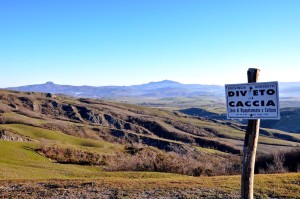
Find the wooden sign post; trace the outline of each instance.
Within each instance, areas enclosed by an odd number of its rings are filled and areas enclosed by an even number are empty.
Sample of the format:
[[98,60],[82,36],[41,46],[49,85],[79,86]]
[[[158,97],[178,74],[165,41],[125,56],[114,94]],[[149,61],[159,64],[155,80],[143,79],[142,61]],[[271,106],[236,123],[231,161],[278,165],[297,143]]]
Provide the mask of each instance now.
[[255,68],[249,68],[247,73],[248,75],[248,83],[244,84],[225,84],[227,119],[248,119],[248,124],[245,135],[243,153],[242,171],[241,190],[241,199],[253,199],[254,170],[257,146],[259,133],[260,119],[274,120],[280,119],[279,102],[278,82],[263,82],[257,83],[260,70]]
[[[248,124],[244,141],[242,170],[241,189],[241,198],[244,199],[253,199],[253,192],[254,174],[254,170],[256,154],[258,140],[259,134],[260,119],[250,119],[249,121],[248,119]],[[249,68],[247,73],[248,77],[248,83],[253,83],[258,81],[259,74],[260,70],[255,68]]]

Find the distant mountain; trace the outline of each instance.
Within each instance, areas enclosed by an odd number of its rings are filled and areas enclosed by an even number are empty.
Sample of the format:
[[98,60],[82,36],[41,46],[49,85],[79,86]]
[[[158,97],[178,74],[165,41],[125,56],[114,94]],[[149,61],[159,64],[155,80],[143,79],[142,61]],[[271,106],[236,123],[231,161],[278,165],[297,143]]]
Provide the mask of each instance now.
[[[6,89],[10,90],[14,90],[28,92],[43,92],[55,94],[63,94],[71,96],[94,98],[98,98],[113,99],[123,97],[143,97],[156,98],[179,97],[190,97],[213,96],[224,96],[224,86],[214,85],[190,84],[183,84],[175,81],[165,80],[164,81],[152,82],[145,84],[129,86],[102,86],[98,87],[92,86],[82,86],[60,85],[56,84],[52,82],[46,82],[45,84],[41,84],[7,88]],[[300,82],[279,82],[280,97],[300,97]]]
[[283,97],[299,97],[300,95],[300,82],[280,82],[279,85],[280,96]]
[[56,94],[63,94],[71,96],[83,97],[96,98],[108,98],[112,99],[118,97],[150,97],[154,98],[175,97],[184,97],[211,96],[220,96],[224,95],[224,87],[216,85],[185,84],[173,81],[167,80],[156,82],[151,82],[146,84],[129,86],[102,86],[98,87],[90,86],[81,86],[61,85],[55,84],[52,82],[47,82],[44,84],[31,85],[18,87],[5,88],[9,90],[14,90],[28,92],[42,92]]
[[162,88],[175,87],[180,87],[185,84],[181,84],[181,83],[169,80],[162,80],[164,81],[155,82],[151,82],[146,84],[138,85],[130,86],[137,89],[147,90],[150,90]]

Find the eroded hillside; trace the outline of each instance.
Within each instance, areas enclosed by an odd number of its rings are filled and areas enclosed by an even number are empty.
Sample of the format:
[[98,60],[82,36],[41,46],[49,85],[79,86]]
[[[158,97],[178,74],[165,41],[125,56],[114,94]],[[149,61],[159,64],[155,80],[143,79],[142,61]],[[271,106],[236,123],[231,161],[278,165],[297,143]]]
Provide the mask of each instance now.
[[[17,150],[30,150],[31,155],[39,154],[47,158],[51,163],[56,162],[83,165],[96,165],[107,170],[123,170],[160,171],[196,175],[207,175],[228,174],[238,170],[239,158],[242,149],[244,134],[243,126],[225,123],[221,121],[189,116],[175,111],[169,111],[101,100],[80,98],[73,98],[50,94],[27,92],[7,91],[1,90],[0,95],[0,120],[0,136],[3,147],[22,147]],[[296,135],[283,132],[277,132],[280,136],[274,137],[271,132],[261,135],[258,153],[270,153],[277,149],[288,150],[297,147],[300,139]],[[10,162],[8,157],[1,162]],[[20,142],[27,143],[22,145]]]

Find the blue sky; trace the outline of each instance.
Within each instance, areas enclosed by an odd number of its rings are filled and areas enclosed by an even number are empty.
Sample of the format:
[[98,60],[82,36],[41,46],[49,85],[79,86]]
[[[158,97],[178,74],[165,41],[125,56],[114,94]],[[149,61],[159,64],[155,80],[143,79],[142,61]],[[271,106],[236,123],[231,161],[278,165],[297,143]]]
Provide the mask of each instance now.
[[277,1],[273,0],[256,1],[210,0],[185,1],[173,0],[106,0],[10,0],[0,2],[0,66],[1,72],[0,87],[6,87],[42,83],[50,81],[60,84],[104,86],[102,85],[132,85],[168,79],[185,83],[218,84],[243,83],[247,81],[246,72],[249,67],[261,68],[260,81],[300,81],[300,1],[296,0]]

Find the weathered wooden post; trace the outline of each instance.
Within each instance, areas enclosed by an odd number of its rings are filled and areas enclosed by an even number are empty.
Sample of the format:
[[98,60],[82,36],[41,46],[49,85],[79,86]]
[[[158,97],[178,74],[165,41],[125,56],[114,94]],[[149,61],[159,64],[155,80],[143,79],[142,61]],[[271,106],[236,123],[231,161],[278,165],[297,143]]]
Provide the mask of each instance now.
[[265,82],[257,83],[260,70],[255,68],[248,68],[248,83],[244,84],[225,84],[227,119],[248,119],[248,125],[246,131],[244,143],[242,169],[241,192],[241,199],[253,199],[254,170],[257,146],[259,133],[260,119],[275,120],[273,119],[280,120],[279,104],[278,81],[270,82]]
[[[241,189],[241,198],[244,199],[253,199],[253,192],[254,176],[254,172],[256,153],[259,134],[260,119],[250,119],[249,118],[244,141],[242,170]],[[260,70],[255,68],[249,68],[247,73],[248,77],[248,83],[254,83],[258,81],[259,74]]]

